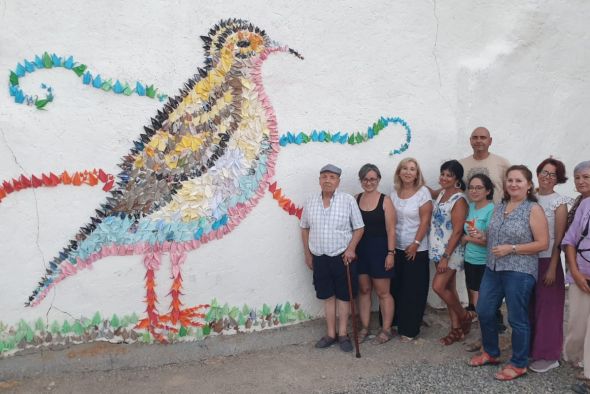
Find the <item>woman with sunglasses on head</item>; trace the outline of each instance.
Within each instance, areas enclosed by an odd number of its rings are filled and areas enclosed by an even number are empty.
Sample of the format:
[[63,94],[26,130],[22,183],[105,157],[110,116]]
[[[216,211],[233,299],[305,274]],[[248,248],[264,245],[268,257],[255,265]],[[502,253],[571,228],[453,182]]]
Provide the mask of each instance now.
[[472,320],[475,316],[474,312],[467,311],[462,307],[456,288],[456,273],[463,269],[463,248],[461,241],[465,219],[468,212],[468,207],[464,193],[465,185],[463,181],[463,166],[456,160],[451,160],[442,164],[440,168],[439,184],[442,188],[434,204],[429,236],[429,257],[436,267],[436,273],[433,279],[432,286],[433,290],[447,305],[451,326],[448,335],[440,339],[440,343],[447,346],[463,339],[470,329]]
[[538,202],[543,209],[548,220],[549,238],[549,245],[548,249],[539,253],[538,270],[538,279],[535,286],[534,297],[531,306],[531,319],[532,337],[530,354],[532,361],[530,369],[541,374],[559,366],[559,360],[561,356],[563,340],[563,327],[565,294],[564,275],[560,258],[561,250],[560,245],[565,233],[567,218],[567,205],[570,199],[554,191],[555,186],[567,182],[565,167],[562,162],[553,158],[547,158],[540,163],[536,170],[539,185],[538,190]]
[[490,178],[484,174],[475,174],[470,179],[468,183],[468,192],[470,201],[469,206],[469,212],[464,226],[465,235],[463,235],[462,242],[465,247],[464,266],[465,271],[466,287],[468,291],[469,303],[467,310],[474,311],[477,303],[481,281],[484,273],[487,260],[487,231],[494,208],[493,200],[494,192],[494,185]]
[[590,242],[589,228],[590,224],[590,161],[585,161],[578,164],[574,170],[574,182],[577,190],[581,195],[578,202],[573,220],[567,231],[562,243],[569,271],[566,280],[571,284],[568,291],[569,303],[569,316],[564,348],[564,359],[577,366],[583,363],[584,369],[578,377],[584,381],[582,389],[588,389],[590,377],[590,327],[588,323],[590,319]]
[[477,367],[489,364],[499,364],[500,351],[496,311],[505,297],[508,313],[508,320],[512,330],[512,358],[495,376],[496,380],[509,381],[524,375],[527,371],[531,332],[529,318],[529,305],[538,273],[538,253],[547,249],[549,242],[548,224],[543,210],[537,202],[531,171],[525,165],[513,165],[507,169],[504,185],[504,199],[495,207],[488,230],[488,258],[480,289],[477,311],[482,335],[483,352],[470,359],[469,365]]
[[359,171],[359,179],[364,192],[357,195],[356,199],[360,209],[365,227],[363,236],[357,247],[359,282],[360,293],[359,298],[359,313],[362,325],[359,335],[361,342],[369,336],[369,326],[371,307],[371,293],[374,288],[379,300],[380,309],[382,316],[382,328],[374,339],[379,345],[389,341],[393,336],[391,329],[394,311],[394,302],[390,290],[390,281],[394,274],[395,250],[395,211],[391,199],[378,190],[381,174],[378,168],[372,164],[365,164]]

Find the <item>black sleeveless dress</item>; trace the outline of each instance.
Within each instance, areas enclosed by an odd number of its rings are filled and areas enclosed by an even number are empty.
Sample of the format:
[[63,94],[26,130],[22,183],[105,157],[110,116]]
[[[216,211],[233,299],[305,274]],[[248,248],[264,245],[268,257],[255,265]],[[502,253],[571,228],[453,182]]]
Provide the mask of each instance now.
[[[356,251],[358,258],[358,274],[368,274],[372,278],[392,278],[394,274],[394,270],[385,271],[385,260],[387,256],[388,247],[386,226],[383,205],[385,195],[381,194],[377,207],[371,211],[366,211],[360,210],[365,225],[363,236],[357,247]],[[357,198],[357,204],[359,204],[362,193]]]

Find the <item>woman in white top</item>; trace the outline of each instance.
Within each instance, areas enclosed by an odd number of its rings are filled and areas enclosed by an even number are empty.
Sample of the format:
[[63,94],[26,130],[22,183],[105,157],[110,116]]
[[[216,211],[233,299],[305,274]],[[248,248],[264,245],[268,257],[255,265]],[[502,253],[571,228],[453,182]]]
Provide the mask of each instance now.
[[394,177],[395,189],[391,195],[397,216],[396,229],[396,263],[394,267],[395,272],[391,285],[391,291],[394,298],[396,315],[395,319],[402,341],[411,341],[419,334],[428,293],[429,285],[429,264],[427,235],[433,207],[429,191],[424,185],[424,180],[418,162],[413,158],[405,158],[398,164]]
[[554,187],[567,181],[564,163],[551,157],[541,162],[536,171],[539,184],[538,195],[538,202],[543,209],[547,218],[549,227],[549,248],[539,254],[538,279],[535,286],[534,299],[531,308],[531,321],[533,336],[531,342],[531,350],[530,355],[533,361],[530,365],[530,369],[536,372],[545,372],[559,366],[563,342],[563,328],[565,293],[564,275],[560,257],[561,252],[560,245],[565,233],[567,221],[567,204],[570,199],[555,192]]

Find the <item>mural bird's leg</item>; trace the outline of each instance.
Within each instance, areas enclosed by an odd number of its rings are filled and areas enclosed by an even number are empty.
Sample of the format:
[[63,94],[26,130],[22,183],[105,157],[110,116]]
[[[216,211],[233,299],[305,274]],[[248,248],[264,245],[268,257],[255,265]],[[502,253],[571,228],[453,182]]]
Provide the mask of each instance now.
[[204,327],[203,320],[206,316],[202,311],[210,305],[203,304],[188,308],[182,309],[183,304],[181,300],[183,279],[182,277],[181,268],[186,259],[186,251],[182,245],[173,244],[170,250],[171,270],[173,280],[169,294],[171,296],[170,313],[160,316],[160,321],[165,324],[167,329],[173,332],[179,332],[178,326],[186,328],[191,327]]
[[173,282],[171,287],[170,294],[172,299],[170,307],[170,322],[175,326],[181,320],[181,307],[182,303],[180,299],[182,284],[182,280],[181,267],[186,258],[186,251],[171,251],[170,255],[171,263],[171,269]]
[[146,270],[146,285],[146,308],[147,318],[142,320],[137,324],[137,328],[145,328],[154,338],[160,342],[167,342],[167,339],[161,334],[159,330],[166,327],[161,324],[160,317],[157,308],[157,296],[155,290],[155,272],[159,269],[161,254],[152,250],[145,253],[144,258],[144,263]]

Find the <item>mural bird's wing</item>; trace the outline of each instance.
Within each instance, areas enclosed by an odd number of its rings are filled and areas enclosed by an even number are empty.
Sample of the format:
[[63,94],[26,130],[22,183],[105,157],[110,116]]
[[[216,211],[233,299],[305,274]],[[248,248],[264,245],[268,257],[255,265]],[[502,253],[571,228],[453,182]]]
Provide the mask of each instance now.
[[134,142],[135,146],[120,165],[123,171],[118,176],[118,185],[103,207],[105,216],[124,214],[138,218],[154,212],[168,203],[181,186],[183,181],[200,176],[213,167],[217,159],[223,155],[230,137],[240,124],[241,104],[240,100],[242,86],[239,79],[227,75],[222,78],[213,69],[207,73],[200,69],[201,74],[188,82],[180,97],[171,100],[152,122],[152,127],[145,127],[145,133],[140,136],[140,140]]

